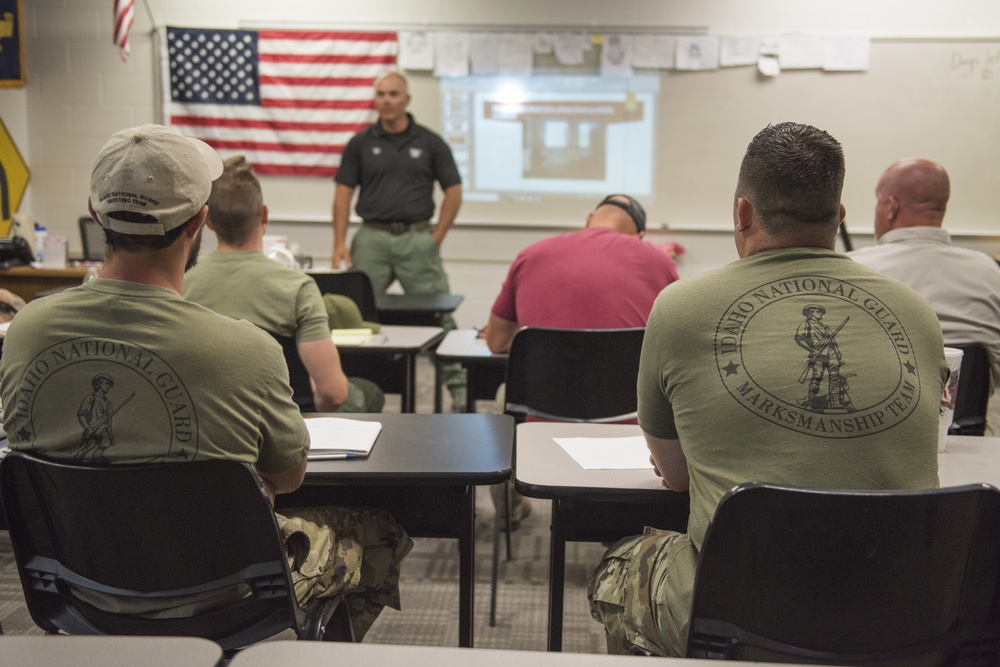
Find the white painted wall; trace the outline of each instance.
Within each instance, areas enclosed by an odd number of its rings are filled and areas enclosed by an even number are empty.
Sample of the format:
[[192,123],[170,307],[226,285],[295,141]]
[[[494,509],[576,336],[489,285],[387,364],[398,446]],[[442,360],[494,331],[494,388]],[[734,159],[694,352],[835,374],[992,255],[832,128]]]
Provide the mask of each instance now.
[[[546,0],[381,0],[375,3],[335,0],[137,0],[132,57],[123,64],[111,42],[111,3],[107,0],[29,0],[25,1],[27,89],[0,91],[0,113],[31,168],[31,183],[21,210],[71,238],[71,250],[79,250],[75,219],[85,214],[91,161],[107,137],[120,128],[158,120],[158,91],[152,27],[168,25],[203,27],[299,26],[376,28],[494,26],[514,29],[581,26],[588,29],[686,27],[717,33],[867,34],[882,37],[971,37],[1000,35],[1000,4],[993,0],[954,0],[944,5],[936,0],[759,0],[751,3],[744,0]],[[482,325],[515,252],[553,230],[461,227],[460,221],[445,243],[444,253],[453,291],[467,295],[457,317],[462,326]],[[653,241],[672,240],[684,244],[689,252],[678,261],[682,277],[737,259],[728,227],[728,201],[719,201],[720,221],[717,230],[679,230],[653,233]],[[328,223],[276,223],[274,231],[299,240],[321,263],[328,261],[333,236]],[[962,244],[1000,255],[1000,239],[984,233],[960,238]],[[851,211],[852,229],[870,230],[870,211]],[[266,188],[281,187],[280,181],[268,182]]]

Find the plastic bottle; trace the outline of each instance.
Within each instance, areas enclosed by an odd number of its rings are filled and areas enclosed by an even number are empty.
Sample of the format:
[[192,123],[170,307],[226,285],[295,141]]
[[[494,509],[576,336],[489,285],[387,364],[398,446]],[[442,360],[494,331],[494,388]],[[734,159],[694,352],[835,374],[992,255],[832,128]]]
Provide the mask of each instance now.
[[35,222],[34,230],[35,252],[37,261],[41,262],[43,258],[43,250],[45,239],[47,235],[46,227]]

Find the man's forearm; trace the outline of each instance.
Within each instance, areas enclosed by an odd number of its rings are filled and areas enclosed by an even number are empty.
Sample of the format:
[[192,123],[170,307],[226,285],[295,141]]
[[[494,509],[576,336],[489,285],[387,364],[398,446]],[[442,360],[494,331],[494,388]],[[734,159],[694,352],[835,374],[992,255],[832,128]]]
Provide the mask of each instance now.
[[346,234],[348,225],[350,205],[354,189],[338,184],[336,184],[335,195],[333,205],[333,211],[334,239],[336,243],[342,243],[346,242]]
[[462,185],[454,185],[444,191],[444,197],[440,209],[437,222],[435,226],[434,233],[435,240],[440,244],[449,230],[457,216],[462,203]]

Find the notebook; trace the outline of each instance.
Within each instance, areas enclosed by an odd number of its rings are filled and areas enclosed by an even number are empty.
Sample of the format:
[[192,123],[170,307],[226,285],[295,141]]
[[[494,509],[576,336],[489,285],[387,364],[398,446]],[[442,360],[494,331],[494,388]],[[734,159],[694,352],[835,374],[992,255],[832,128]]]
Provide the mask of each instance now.
[[322,460],[364,458],[368,456],[382,428],[381,423],[343,418],[330,417],[326,418],[313,418],[305,420],[310,436],[311,445],[307,457],[312,460]]
[[333,329],[331,333],[334,344],[338,346],[359,346],[365,344],[373,339],[373,332],[371,328],[355,328],[351,329]]

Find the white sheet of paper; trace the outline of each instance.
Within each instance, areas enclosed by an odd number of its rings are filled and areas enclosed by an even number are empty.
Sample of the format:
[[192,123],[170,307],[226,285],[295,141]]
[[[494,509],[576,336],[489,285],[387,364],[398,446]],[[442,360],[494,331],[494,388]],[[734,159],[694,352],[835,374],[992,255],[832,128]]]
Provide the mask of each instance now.
[[432,34],[420,31],[400,31],[397,37],[399,45],[398,64],[401,69],[428,70],[434,68],[434,55]]
[[676,56],[675,65],[678,70],[714,70],[718,68],[719,58],[719,38],[712,36],[679,36],[676,43]]
[[870,37],[846,37],[844,38],[831,38],[826,40],[825,50],[824,71],[868,71],[870,64]]
[[471,70],[474,75],[494,75],[499,71],[498,54],[498,33],[471,33],[469,37],[470,41],[470,50]]
[[671,69],[675,66],[676,37],[671,35],[641,35],[634,35],[632,65],[638,68]]
[[572,438],[554,438],[554,441],[584,469],[652,469],[649,459],[650,454],[644,436],[634,436],[633,437],[601,438],[576,437]]
[[498,38],[498,62],[501,74],[515,76],[531,76],[533,61],[533,52],[532,47],[533,35],[524,33],[501,33]]
[[581,65],[584,60],[584,52],[592,48],[592,44],[589,35],[582,32],[564,32],[562,33],[556,33],[553,38],[554,51],[558,62],[563,66]]
[[794,36],[796,37],[779,37],[780,47],[780,65],[782,70],[799,69],[820,69],[824,66],[825,54],[825,39],[816,37]]
[[309,458],[340,458],[363,457],[369,454],[382,427],[381,422],[375,422],[333,417],[305,419],[310,438]]
[[470,46],[468,33],[454,32],[438,32],[433,34],[435,39],[435,62],[434,77],[466,77],[469,73],[469,54]]
[[631,77],[633,73],[632,65],[633,39],[632,35],[612,34],[604,34],[600,57],[600,73],[602,77]]
[[756,36],[721,36],[720,41],[720,66],[724,67],[750,65],[756,64],[760,55],[761,39]]

